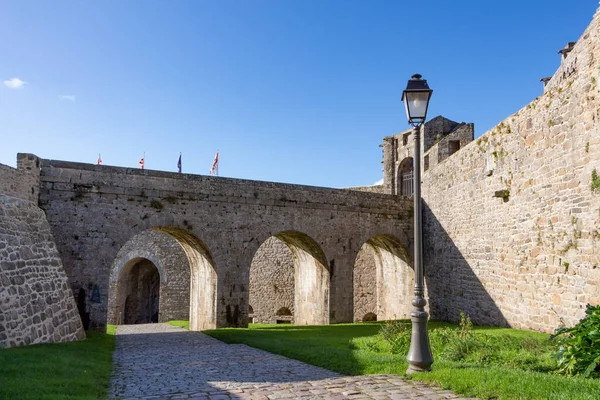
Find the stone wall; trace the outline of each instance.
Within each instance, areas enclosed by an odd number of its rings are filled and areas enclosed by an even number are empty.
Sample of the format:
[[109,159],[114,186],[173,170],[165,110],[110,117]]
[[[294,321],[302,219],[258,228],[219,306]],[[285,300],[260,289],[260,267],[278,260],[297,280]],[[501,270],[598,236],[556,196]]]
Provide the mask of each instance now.
[[457,126],[450,132],[443,136],[440,140],[435,142],[423,156],[424,158],[422,167],[424,171],[435,166],[449,157],[474,140],[474,126],[472,123],[468,124],[462,123]]
[[[470,123],[458,123],[442,116],[437,116],[424,124],[421,128],[421,150],[423,159],[421,164],[422,172],[438,164],[472,141],[474,136],[474,125]],[[413,128],[403,132],[383,138],[383,144],[379,146],[383,148],[383,193],[402,195],[402,174],[413,170],[412,160],[415,148]],[[412,194],[412,189],[409,194]]]
[[[85,338],[80,318],[49,228],[43,211],[27,200],[5,195],[0,193],[0,348],[26,345],[38,343],[71,341]],[[0,181],[16,176],[13,170],[7,175],[0,171]]]
[[364,186],[352,187],[346,189],[350,190],[359,191],[373,193],[384,193],[384,186],[382,185],[373,185],[371,186]]
[[[184,251],[178,241],[166,233],[154,230],[147,230],[135,236],[123,245],[112,264],[110,272],[110,287],[108,300],[108,323],[115,324],[121,324],[125,322],[125,304],[127,296],[132,294],[130,288],[123,288],[119,291],[118,285],[126,283],[132,278],[131,273],[132,268],[142,260],[150,261],[158,271],[160,276],[159,309],[158,322],[166,322],[172,320],[189,320],[190,311],[190,264]],[[93,291],[88,291],[85,302],[89,304],[102,299],[93,300]]]
[[37,170],[32,169],[39,160],[36,158],[32,163],[28,164],[25,162],[30,155],[18,154],[18,163],[29,169],[15,169],[0,163],[0,193],[11,196],[27,200],[37,204],[39,193],[39,166]]
[[470,144],[425,173],[423,177],[424,219],[424,251],[427,284],[432,318],[457,319],[460,310],[467,312],[476,323],[511,326],[550,332],[561,324],[574,325],[583,315],[586,303],[600,304],[600,196],[598,189],[600,182],[594,172],[600,170],[600,85],[600,10],[574,48],[567,56],[546,87],[545,93]]
[[[274,236],[286,242],[294,256],[295,272],[310,278],[308,286],[294,287],[303,296],[295,295],[294,316],[297,323],[310,323],[318,313],[319,323],[352,321],[354,305],[352,270],[361,246],[376,235],[391,235],[407,249],[412,247],[412,217],[410,201],[401,197],[340,189],[334,189],[135,169],[47,160],[42,160],[40,205],[45,210],[73,290],[98,287],[97,302],[86,302],[92,325],[106,324],[111,269],[119,251],[129,240],[142,232],[152,229],[165,230],[187,248],[186,256],[197,267],[191,282],[208,282],[201,292],[198,315],[211,315],[204,328],[218,326],[245,326],[248,318],[249,294],[251,264],[263,242]],[[302,304],[306,319],[298,322],[299,311],[297,300],[320,302],[306,307]],[[411,272],[407,267],[407,280]]]
[[[252,261],[250,270],[249,293],[249,303],[253,310],[253,323],[275,323],[279,320],[293,322],[295,294],[294,275],[294,264],[291,251],[284,242],[272,236],[261,245]],[[282,308],[286,308],[291,312],[292,316],[286,319],[276,313]]]
[[354,272],[354,322],[362,322],[368,314],[374,314],[376,318],[378,313],[377,290],[377,275],[374,252],[371,246],[364,244],[358,254],[355,265]]

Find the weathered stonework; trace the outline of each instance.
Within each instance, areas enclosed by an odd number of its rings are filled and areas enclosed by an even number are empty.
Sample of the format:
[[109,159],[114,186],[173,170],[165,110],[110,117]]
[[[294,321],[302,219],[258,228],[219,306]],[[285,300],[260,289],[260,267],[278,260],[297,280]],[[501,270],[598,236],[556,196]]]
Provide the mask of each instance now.
[[[272,236],[261,245],[252,261],[250,270],[249,299],[253,312],[251,317],[254,323],[275,323],[284,321],[293,323],[295,294],[294,275],[294,264],[291,251],[284,242]],[[277,312],[284,308],[290,311],[290,316]]]
[[[190,266],[184,250],[177,240],[167,234],[157,230],[149,230],[140,233],[128,241],[120,250],[112,265],[110,275],[110,285],[116,289],[109,292],[108,305],[108,323],[115,324],[122,324],[128,321],[137,321],[134,314],[128,319],[125,310],[125,305],[128,297],[136,297],[133,291],[134,287],[142,289],[144,285],[135,284],[136,276],[131,271],[141,262],[145,261],[151,263],[154,269],[156,269],[160,279],[159,298],[160,306],[156,322],[166,322],[172,320],[188,320],[190,313]],[[146,318],[137,323],[153,322],[151,318]],[[93,293],[89,293],[87,300],[89,302]],[[118,285],[125,285],[120,289]]]
[[586,303],[600,304],[600,195],[592,189],[594,171],[600,170],[600,92],[598,84],[600,77],[600,10],[547,85],[544,94],[461,150],[423,174],[425,271],[430,298],[432,318],[456,319],[462,309],[477,323],[510,326],[549,332],[562,324],[573,325],[583,316]]
[[0,165],[0,348],[40,343],[69,341],[83,339],[85,335],[66,276],[43,211],[30,201],[37,193],[35,172],[21,171]]
[[24,199],[32,202],[36,204],[38,200],[39,192],[39,164],[37,172],[34,168],[37,158],[30,164],[26,163],[28,155],[22,154],[18,154],[18,164],[22,165],[23,169],[15,169],[0,163],[0,193],[5,195]]
[[[316,324],[353,321],[353,268],[360,247],[374,237],[384,235],[392,237],[405,248],[411,248],[412,217],[408,200],[394,196],[364,192],[142,170],[42,160],[40,205],[46,212],[74,292],[86,289],[86,308],[93,326],[101,326],[107,322],[109,299],[118,285],[113,284],[115,259],[127,260],[118,255],[128,242],[142,232],[158,230],[171,236],[183,247],[191,273],[190,300],[190,318],[196,329],[225,326],[246,326],[248,319],[248,306],[258,307],[249,302],[250,271],[253,259],[260,260],[259,246],[272,236],[286,243],[294,266],[294,302],[288,306],[296,324]],[[93,303],[90,297],[89,287],[97,287],[98,296]],[[412,271],[407,263],[405,273],[408,280]]]
[[[474,124],[459,123],[441,116],[437,116],[424,124],[421,128],[422,132],[421,139],[422,160],[421,164],[422,172],[435,166],[458,151],[472,141],[474,136]],[[408,193],[405,193],[407,186],[402,184],[404,173],[413,171],[414,137],[412,129],[383,138],[383,169],[384,173],[383,192],[398,195],[412,195],[412,176],[410,180]]]
[[366,316],[368,321],[373,314],[377,320],[378,307],[377,304],[377,275],[374,250],[367,243],[361,247],[356,259],[354,271],[354,322],[364,321]]
[[[400,134],[384,138],[384,185],[342,190],[44,160],[29,154],[18,154],[18,171],[0,164],[0,308],[0,345],[8,346],[52,340],[68,340],[82,336],[72,297],[62,273],[58,251],[86,324],[97,327],[110,323],[190,319],[191,330],[246,326],[250,317],[257,322],[293,322],[300,325],[361,320],[408,318],[412,289],[412,200],[408,195],[414,145],[411,130]],[[600,134],[600,88],[600,10],[579,41],[563,54],[562,65],[547,83],[543,95],[473,142],[473,125],[436,117],[425,124],[423,138],[424,263],[430,315],[434,319],[453,320],[464,310],[475,323],[510,326],[546,331],[579,321],[587,303],[600,304]],[[38,201],[48,220],[34,204]]]

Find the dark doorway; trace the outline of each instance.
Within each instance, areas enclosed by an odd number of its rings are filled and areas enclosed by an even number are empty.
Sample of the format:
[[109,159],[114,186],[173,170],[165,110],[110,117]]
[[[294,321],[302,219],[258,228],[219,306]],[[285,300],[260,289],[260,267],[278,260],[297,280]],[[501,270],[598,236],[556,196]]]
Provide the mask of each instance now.
[[159,316],[159,305],[160,275],[158,270],[154,264],[146,259],[142,259],[132,267],[125,281],[125,288],[126,296],[123,322],[126,324],[137,324],[158,322]]

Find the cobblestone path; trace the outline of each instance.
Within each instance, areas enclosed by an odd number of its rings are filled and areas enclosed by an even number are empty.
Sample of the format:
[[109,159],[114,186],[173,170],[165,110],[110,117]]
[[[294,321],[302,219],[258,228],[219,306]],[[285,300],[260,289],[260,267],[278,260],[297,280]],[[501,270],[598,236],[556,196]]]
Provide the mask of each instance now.
[[114,364],[110,393],[111,398],[134,399],[271,399],[424,399],[431,400],[460,398],[450,392],[403,379],[394,375],[346,376],[244,345],[229,345],[198,332],[191,332],[165,324],[119,326],[117,330],[116,347],[113,360]]

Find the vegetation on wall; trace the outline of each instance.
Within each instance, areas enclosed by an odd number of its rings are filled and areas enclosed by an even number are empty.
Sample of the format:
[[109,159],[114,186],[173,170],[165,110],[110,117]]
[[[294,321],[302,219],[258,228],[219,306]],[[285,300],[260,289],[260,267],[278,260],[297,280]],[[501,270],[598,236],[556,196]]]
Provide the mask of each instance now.
[[598,176],[596,169],[595,168],[592,170],[591,181],[591,191],[594,193],[598,193],[600,190],[600,179]]

